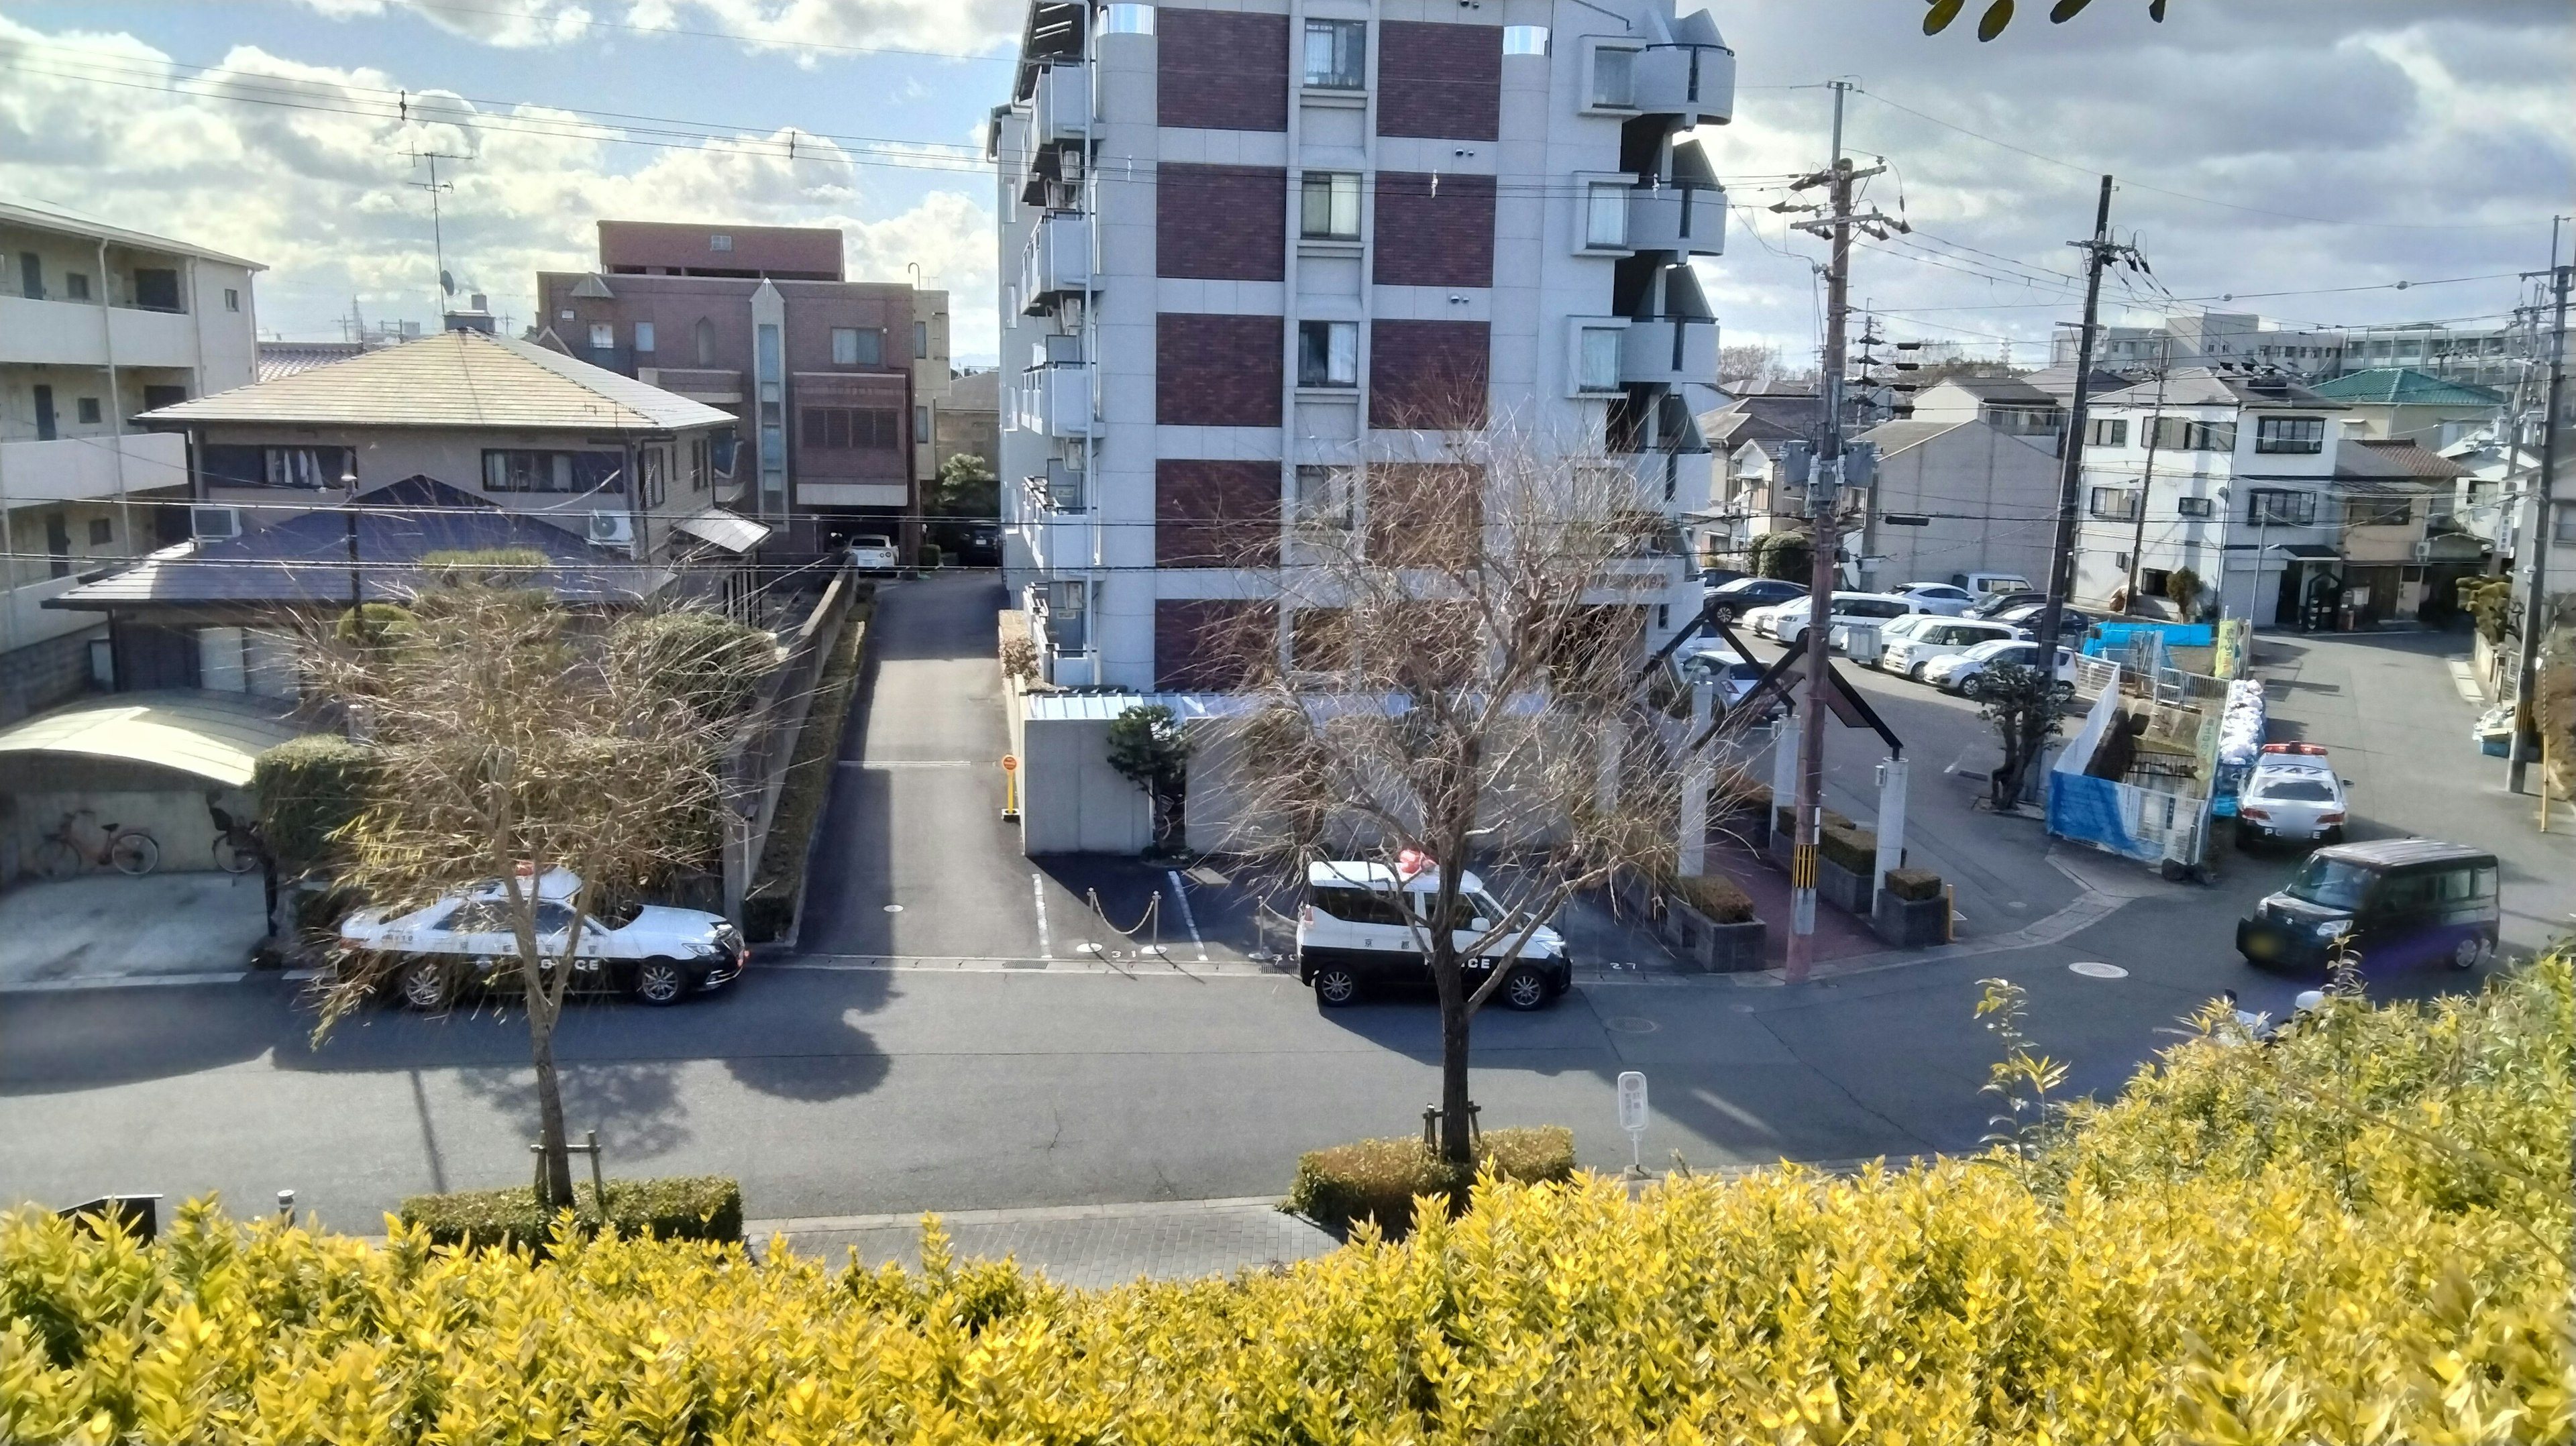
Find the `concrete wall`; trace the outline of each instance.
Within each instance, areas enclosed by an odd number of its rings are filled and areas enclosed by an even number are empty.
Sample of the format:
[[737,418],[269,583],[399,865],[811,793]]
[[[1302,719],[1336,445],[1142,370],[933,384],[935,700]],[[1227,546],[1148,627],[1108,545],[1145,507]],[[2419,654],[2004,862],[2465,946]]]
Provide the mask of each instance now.
[[[0,865],[0,883],[6,883],[33,869],[36,846],[59,827],[66,813],[93,810],[97,827],[115,824],[149,833],[161,847],[160,872],[213,871],[216,834],[208,811],[207,794],[238,818],[252,815],[256,806],[247,790],[225,788],[147,765],[63,759],[53,755],[35,755],[45,772],[39,776],[19,767],[0,774]],[[98,847],[100,834],[87,833],[84,846]]]
[[1112,769],[1107,759],[1108,720],[1029,720],[1024,724],[1021,747],[1023,849],[1028,854],[1079,852],[1139,853],[1152,843],[1151,805],[1144,792]]

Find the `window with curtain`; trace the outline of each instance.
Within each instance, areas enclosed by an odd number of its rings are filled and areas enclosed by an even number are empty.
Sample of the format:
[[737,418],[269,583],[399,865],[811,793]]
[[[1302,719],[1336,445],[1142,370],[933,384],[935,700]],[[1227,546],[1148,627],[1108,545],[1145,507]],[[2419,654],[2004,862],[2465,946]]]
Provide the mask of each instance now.
[[1597,107],[1628,108],[1634,106],[1633,69],[1636,51],[1602,45],[1593,52],[1591,104]]
[[1360,176],[1355,173],[1308,171],[1301,178],[1301,236],[1313,239],[1356,240],[1360,234]]
[[1628,201],[1632,187],[1625,183],[1595,182],[1587,185],[1585,216],[1585,245],[1597,248],[1625,248],[1628,243]]
[[1620,368],[1623,329],[1608,327],[1587,327],[1582,329],[1579,341],[1579,389],[1586,392],[1615,392],[1621,389]]
[[1305,25],[1304,82],[1308,87],[1332,89],[1363,89],[1365,82],[1366,21],[1310,19]]
[[2323,417],[2265,417],[2258,419],[2256,451],[2260,453],[2289,454],[2316,454],[2322,451],[2325,423]]
[[1305,387],[1355,387],[1357,382],[1356,348],[1357,326],[1356,322],[1300,321],[1299,326],[1299,385]]

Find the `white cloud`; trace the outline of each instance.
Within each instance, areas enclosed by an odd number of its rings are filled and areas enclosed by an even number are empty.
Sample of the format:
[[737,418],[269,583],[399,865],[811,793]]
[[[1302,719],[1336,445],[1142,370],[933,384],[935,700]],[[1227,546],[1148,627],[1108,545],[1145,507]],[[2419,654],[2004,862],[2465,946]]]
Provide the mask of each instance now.
[[740,38],[747,47],[758,50],[833,49],[902,49],[981,54],[1008,47],[1017,38],[1026,7],[1021,0],[644,0],[586,5],[574,0],[299,0],[308,7],[334,19],[374,17],[396,9],[413,11],[440,27],[487,44],[515,48],[565,44],[589,34],[622,30],[713,32]]
[[43,34],[0,17],[0,59],[12,80],[0,93],[0,194],[27,197],[266,262],[256,293],[262,327],[294,336],[331,337],[354,299],[371,319],[430,316],[435,296],[428,166],[408,153],[436,151],[467,158],[440,163],[438,204],[448,271],[522,321],[532,315],[535,272],[594,265],[596,219],[699,219],[841,228],[855,279],[904,280],[907,261],[952,291],[958,350],[974,355],[996,331],[990,212],[961,191],[936,190],[897,210],[876,197],[884,171],[860,160],[954,164],[921,147],[873,147],[864,158],[805,134],[740,135],[680,148],[626,144],[620,131],[547,107],[485,110],[446,91],[420,89],[394,72],[314,66],[239,46],[213,70],[190,77],[151,47],[127,35]]

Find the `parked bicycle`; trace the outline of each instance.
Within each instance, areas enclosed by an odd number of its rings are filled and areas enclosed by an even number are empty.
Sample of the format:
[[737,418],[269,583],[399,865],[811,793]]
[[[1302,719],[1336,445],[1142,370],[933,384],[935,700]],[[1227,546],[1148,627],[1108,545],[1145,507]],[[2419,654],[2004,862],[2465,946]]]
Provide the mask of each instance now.
[[143,876],[158,866],[161,847],[150,834],[139,829],[127,829],[116,823],[98,824],[95,811],[85,809],[66,814],[61,825],[40,843],[35,853],[38,870],[52,880],[70,879],[90,867],[111,867],[130,876]]
[[253,820],[237,818],[214,802],[210,796],[207,808],[218,834],[213,846],[214,861],[221,870],[229,874],[246,874],[259,868],[265,855],[264,843]]

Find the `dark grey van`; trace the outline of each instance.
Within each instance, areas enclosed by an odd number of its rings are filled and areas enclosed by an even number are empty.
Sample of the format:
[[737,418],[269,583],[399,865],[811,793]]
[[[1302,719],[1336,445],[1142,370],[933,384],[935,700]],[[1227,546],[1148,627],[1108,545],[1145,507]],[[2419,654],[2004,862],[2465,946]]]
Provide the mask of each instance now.
[[2322,971],[2339,940],[2346,936],[2366,971],[2436,960],[2464,970],[2495,953],[2499,926],[2499,866],[2492,852],[2436,840],[2409,838],[2330,846],[2311,854],[2286,888],[2263,899],[2237,927],[2237,949],[2255,965]]

